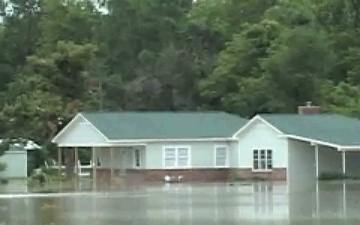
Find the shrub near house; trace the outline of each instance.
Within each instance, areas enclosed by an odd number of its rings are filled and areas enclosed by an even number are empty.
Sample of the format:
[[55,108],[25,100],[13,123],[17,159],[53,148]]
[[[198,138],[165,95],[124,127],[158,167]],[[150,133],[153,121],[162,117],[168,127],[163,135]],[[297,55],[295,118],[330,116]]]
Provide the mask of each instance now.
[[7,179],[1,177],[1,172],[5,170],[6,168],[6,163],[4,163],[0,162],[0,184],[4,184],[8,183]]
[[[0,158],[3,154],[4,155],[5,152],[7,148],[8,147],[4,145],[6,144],[1,143],[3,144],[0,144]],[[5,170],[6,168],[6,163],[0,161],[0,172]]]
[[0,162],[0,172],[5,170],[6,168],[6,163],[4,163]]
[[[0,184],[7,183],[5,179],[1,177],[1,172],[5,170],[6,168],[6,163],[2,162],[0,162]],[[0,145],[0,157],[4,154],[6,147],[5,149],[4,145]]]

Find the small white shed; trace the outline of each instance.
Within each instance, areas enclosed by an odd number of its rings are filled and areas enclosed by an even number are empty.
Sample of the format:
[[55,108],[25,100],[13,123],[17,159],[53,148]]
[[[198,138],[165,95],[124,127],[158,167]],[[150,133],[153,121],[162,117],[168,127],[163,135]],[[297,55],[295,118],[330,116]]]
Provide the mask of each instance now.
[[[24,144],[19,144],[17,143],[10,146],[9,150],[6,151],[4,155],[0,156],[0,162],[5,163],[6,163],[7,167],[6,167],[5,171],[0,172],[0,177],[9,178],[26,178],[28,173],[27,174],[28,162],[28,156],[27,152],[30,151],[40,149],[41,147],[34,142],[30,140],[29,140]],[[2,140],[0,140],[1,144]]]

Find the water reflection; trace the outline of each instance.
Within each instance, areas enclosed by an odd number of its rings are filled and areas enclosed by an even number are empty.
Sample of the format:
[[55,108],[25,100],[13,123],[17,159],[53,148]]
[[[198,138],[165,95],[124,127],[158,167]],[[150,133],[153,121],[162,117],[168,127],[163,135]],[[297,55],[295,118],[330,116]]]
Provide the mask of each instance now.
[[10,198],[0,195],[0,224],[23,225],[78,224],[107,224],[111,225],[120,224],[155,224],[195,224],[300,224],[360,224],[360,195],[359,182],[333,182],[285,185],[284,183],[241,183],[231,186],[227,184],[182,184],[150,185],[134,188],[123,189],[118,191],[96,192],[51,195],[32,194],[27,197],[15,198]]

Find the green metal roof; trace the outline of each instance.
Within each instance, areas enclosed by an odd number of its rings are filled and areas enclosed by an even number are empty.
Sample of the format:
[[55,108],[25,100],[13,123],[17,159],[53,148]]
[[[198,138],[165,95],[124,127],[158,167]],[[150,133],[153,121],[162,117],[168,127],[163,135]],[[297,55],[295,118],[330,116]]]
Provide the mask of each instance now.
[[260,116],[275,127],[287,135],[293,135],[305,138],[326,142],[342,146],[349,146],[360,145],[360,120],[339,115],[329,114],[316,114],[308,115],[286,114],[261,114]]
[[222,112],[115,112],[113,113],[80,113],[110,140],[131,139],[185,139],[208,138],[226,138],[230,137],[249,121],[238,116]]

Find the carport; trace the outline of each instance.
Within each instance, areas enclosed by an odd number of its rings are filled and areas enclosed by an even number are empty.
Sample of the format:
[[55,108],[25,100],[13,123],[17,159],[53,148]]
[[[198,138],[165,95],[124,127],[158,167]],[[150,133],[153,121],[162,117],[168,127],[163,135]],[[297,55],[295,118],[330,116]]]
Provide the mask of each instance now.
[[[270,114],[260,115],[264,120],[281,133],[280,137],[286,139],[287,159],[287,180],[291,182],[296,183],[307,181],[313,181],[326,173],[344,174],[343,175],[360,177],[360,120],[358,119],[335,114],[317,113],[308,115],[300,112],[300,109],[298,114]],[[307,106],[305,107],[310,109],[314,106]]]
[[356,146],[325,146],[314,144],[315,151],[316,167],[316,176],[318,177],[324,173],[336,173],[351,176],[360,176],[360,149]]
[[[330,143],[298,137],[287,137],[288,149],[288,183],[289,201],[291,206],[288,214],[297,216],[302,215],[311,215],[318,217],[325,213],[329,213],[330,210],[335,210],[331,213],[336,213],[346,215],[348,211],[348,203],[352,199],[350,187],[355,183],[345,181],[332,183],[329,188],[329,183],[318,182],[317,178],[326,173],[331,173],[353,177],[360,177],[360,148],[356,145],[338,145],[334,143]],[[303,195],[292,194],[306,190]],[[307,203],[314,201],[314,206]],[[335,192],[332,188],[336,187]]]
[[[299,182],[310,180],[314,180],[325,173],[330,173],[343,174],[353,176],[360,176],[360,121],[359,119],[333,114],[320,113],[310,114],[304,114],[302,110],[299,110],[299,114],[265,114],[261,116],[267,123],[280,133],[279,137],[285,139],[287,145],[285,154],[287,154],[287,180]],[[314,108],[314,106],[306,106],[305,108],[309,110]]]
[[308,180],[313,180],[325,174],[342,174],[347,176],[360,177],[360,146],[355,145],[351,146],[347,145],[339,145],[335,143],[324,142],[319,140],[289,135],[286,135],[288,144],[288,180],[293,181],[298,181],[302,182]]

